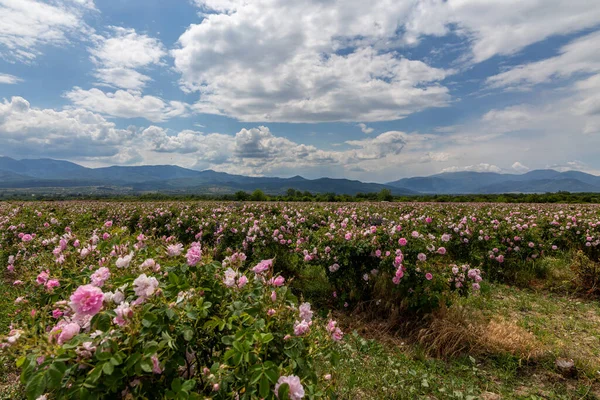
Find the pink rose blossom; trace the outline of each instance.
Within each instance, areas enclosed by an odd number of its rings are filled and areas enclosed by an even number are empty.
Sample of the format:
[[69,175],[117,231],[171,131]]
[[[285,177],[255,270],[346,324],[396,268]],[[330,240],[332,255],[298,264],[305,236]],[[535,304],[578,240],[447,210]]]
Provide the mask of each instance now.
[[96,286],[97,287],[101,287],[104,285],[105,281],[109,279],[110,275],[110,270],[106,267],[102,267],[97,270],[91,275],[91,279],[92,285]]
[[45,286],[47,290],[52,290],[55,288],[60,286],[60,282],[56,279],[51,279],[46,282]]
[[163,370],[160,365],[157,355],[156,354],[152,356],[151,359],[153,365],[152,372],[156,374],[160,374],[164,371]]
[[309,322],[311,321],[313,314],[310,303],[304,303],[300,305],[299,310],[299,315],[302,320]]
[[63,326],[62,327],[61,332],[58,337],[57,341],[59,345],[61,345],[70,340],[79,333],[81,328],[80,327],[77,323],[69,323]]
[[159,284],[156,278],[152,277],[147,277],[146,274],[142,274],[136,278],[133,283],[134,291],[137,296],[141,299],[145,299],[153,295],[157,288]]
[[240,288],[244,287],[247,283],[248,282],[248,278],[244,275],[243,275],[238,279],[238,283],[237,284],[239,288]]
[[93,316],[101,310],[104,296],[102,290],[92,285],[84,285],[77,288],[77,289],[70,297],[70,306],[76,314],[89,315]]
[[196,242],[194,242],[188,250],[186,254],[186,257],[188,265],[193,266],[197,265],[200,261],[202,257],[202,253],[200,244]]
[[273,260],[271,259],[266,259],[268,260],[263,260],[259,262],[256,266],[252,268],[252,271],[256,274],[261,274],[271,268],[273,264]]
[[175,244],[167,246],[167,255],[171,257],[179,256],[182,253],[183,249],[183,244],[179,243]]
[[301,400],[305,396],[305,392],[301,383],[300,378],[294,375],[288,376],[282,376],[278,379],[277,383],[274,389],[275,395],[278,399],[279,389],[282,384],[287,384],[289,388],[288,395],[290,400]]
[[308,332],[310,328],[310,325],[308,321],[304,320],[300,322],[296,321],[294,325],[294,335],[297,336],[301,336]]
[[277,276],[276,278],[272,278],[269,282],[270,284],[274,286],[279,287],[283,285],[285,281],[285,278],[282,276]]

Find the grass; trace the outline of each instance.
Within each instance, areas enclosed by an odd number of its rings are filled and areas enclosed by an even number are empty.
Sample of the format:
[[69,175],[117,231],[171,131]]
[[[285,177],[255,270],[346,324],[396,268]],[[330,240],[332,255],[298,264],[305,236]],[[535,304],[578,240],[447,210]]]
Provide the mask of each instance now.
[[[416,398],[439,399],[600,399],[600,304],[596,301],[574,298],[563,295],[514,288],[503,285],[490,285],[486,294],[466,300],[461,306],[473,311],[477,310],[491,320],[509,321],[532,335],[544,350],[543,354],[529,360],[506,351],[482,352],[478,355],[453,356],[445,359],[429,357],[423,346],[386,332],[374,323],[366,323],[346,336],[341,363],[336,373],[340,390],[340,397],[344,399],[412,399]],[[553,367],[557,357],[573,358],[580,372],[578,379],[566,379]]]

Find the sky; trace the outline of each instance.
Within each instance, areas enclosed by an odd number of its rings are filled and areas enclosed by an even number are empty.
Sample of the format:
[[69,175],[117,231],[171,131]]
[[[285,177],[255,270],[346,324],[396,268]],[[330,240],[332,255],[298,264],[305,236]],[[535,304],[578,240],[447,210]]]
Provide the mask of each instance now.
[[534,169],[579,170],[600,175],[600,0],[75,0],[0,0],[0,155],[16,158],[52,158],[72,161],[87,166],[172,164],[199,170],[205,169],[257,176],[341,177],[377,182],[456,171],[488,171],[519,174]]

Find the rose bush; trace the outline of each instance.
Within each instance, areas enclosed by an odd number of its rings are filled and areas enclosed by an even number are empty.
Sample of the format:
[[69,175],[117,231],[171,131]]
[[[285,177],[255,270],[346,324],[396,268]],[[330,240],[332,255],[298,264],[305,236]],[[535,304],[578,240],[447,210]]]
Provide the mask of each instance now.
[[[96,234],[76,246],[73,232],[56,240],[62,250],[43,253],[31,243],[29,248],[22,247],[10,261],[18,266],[23,285],[17,303],[30,311],[19,313],[1,345],[3,349],[17,359],[28,396],[33,399],[45,394],[50,398],[224,398],[302,398],[305,394],[313,399],[332,394],[334,380],[316,376],[314,364],[327,365],[336,360],[335,343],[343,338],[341,331],[326,320],[314,318],[309,303],[300,304],[284,283],[285,278],[274,274],[272,260],[264,260],[250,269],[239,252],[220,263],[200,256],[200,244],[194,242],[186,252],[173,252],[169,245],[147,239],[132,252],[127,233],[116,226],[103,242]],[[61,282],[61,291],[39,283],[52,277]],[[34,279],[38,264],[53,265]],[[123,256],[130,257],[127,265],[122,265]]]
[[17,309],[2,339],[3,350],[18,360],[30,398],[48,392],[50,397],[192,397],[239,398],[286,396],[324,397],[332,392],[335,381],[316,376],[314,365],[335,361],[335,342],[343,336],[338,327],[312,315],[313,311],[293,296],[310,293],[317,280],[329,304],[344,309],[365,304],[385,312],[393,307],[422,314],[480,289],[483,278],[508,282],[549,255],[579,251],[593,262],[599,260],[600,228],[600,207],[592,205],[418,204],[306,204],[270,203],[234,205],[226,203],[149,203],[53,202],[16,204],[0,203],[0,255],[4,281],[10,283]]

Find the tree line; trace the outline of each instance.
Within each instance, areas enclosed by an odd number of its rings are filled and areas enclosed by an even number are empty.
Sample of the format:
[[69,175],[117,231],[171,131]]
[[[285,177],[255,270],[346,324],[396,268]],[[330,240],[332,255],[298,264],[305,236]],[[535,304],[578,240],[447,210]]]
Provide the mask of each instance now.
[[157,193],[123,194],[96,194],[74,193],[62,194],[48,193],[44,194],[18,193],[0,193],[0,200],[97,200],[142,201],[160,201],[177,200],[200,201],[280,201],[305,202],[371,202],[376,201],[399,202],[438,202],[442,203],[463,202],[529,203],[600,203],[600,193],[572,193],[568,192],[523,194],[519,193],[497,194],[442,194],[399,196],[395,195],[388,189],[384,189],[379,192],[350,194],[323,193],[314,193],[289,188],[282,194],[268,194],[259,189],[250,192],[240,191],[228,194]]

